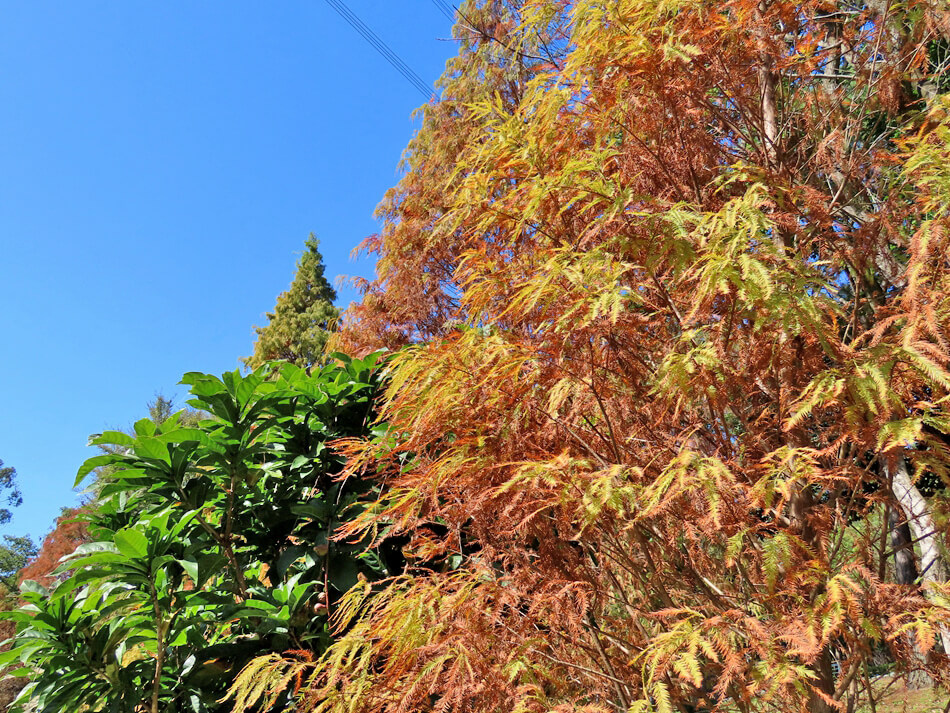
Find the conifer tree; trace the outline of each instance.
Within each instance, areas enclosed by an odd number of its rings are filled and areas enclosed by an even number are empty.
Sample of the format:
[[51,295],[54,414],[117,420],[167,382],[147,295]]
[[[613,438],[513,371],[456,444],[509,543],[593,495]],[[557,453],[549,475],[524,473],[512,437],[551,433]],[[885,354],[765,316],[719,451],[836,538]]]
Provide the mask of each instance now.
[[311,233],[305,244],[306,250],[297,264],[297,272],[289,289],[278,296],[274,312],[266,314],[270,323],[263,327],[256,327],[257,338],[252,355],[242,361],[250,368],[256,368],[271,360],[285,360],[303,368],[309,368],[324,363],[323,354],[329,335],[336,327],[339,311],[333,304],[337,294],[324,275],[325,268],[316,237]]
[[[315,670],[305,700],[314,710],[383,713],[402,711],[845,711],[874,700],[871,653],[886,648],[899,678],[949,679],[950,589],[943,570],[947,542],[945,485],[950,479],[950,21],[946,1],[704,0],[468,0],[459,7],[461,52],[443,79],[443,102],[425,108],[425,124],[408,151],[409,171],[383,203],[384,228],[366,246],[379,254],[378,275],[348,319],[341,343],[356,350],[399,346],[383,416],[394,435],[385,443],[350,443],[351,471],[375,474],[384,484],[382,501],[362,518],[367,533],[386,527],[409,534],[418,556],[446,555],[446,567],[422,569],[377,590],[352,591],[335,650]],[[895,574],[894,554],[915,558],[916,574]],[[444,537],[411,535],[433,520],[447,530]]]

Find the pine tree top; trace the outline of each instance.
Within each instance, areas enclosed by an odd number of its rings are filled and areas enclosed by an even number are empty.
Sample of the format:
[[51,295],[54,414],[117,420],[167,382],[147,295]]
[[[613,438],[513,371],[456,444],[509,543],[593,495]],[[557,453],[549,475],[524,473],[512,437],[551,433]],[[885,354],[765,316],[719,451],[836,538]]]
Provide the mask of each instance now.
[[273,312],[267,313],[269,323],[262,327],[255,327],[257,338],[253,354],[243,360],[248,367],[255,368],[270,360],[284,360],[305,368],[322,363],[326,343],[337,322],[339,311],[333,304],[337,294],[325,276],[325,267],[317,238],[311,233],[305,243],[306,250],[298,261],[296,274],[290,288],[279,295]]

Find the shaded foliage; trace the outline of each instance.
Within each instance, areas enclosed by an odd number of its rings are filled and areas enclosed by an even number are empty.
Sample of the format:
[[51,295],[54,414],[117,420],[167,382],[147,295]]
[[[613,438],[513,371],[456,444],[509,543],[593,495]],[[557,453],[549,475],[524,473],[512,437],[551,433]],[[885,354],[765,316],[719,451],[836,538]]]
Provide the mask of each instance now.
[[3,540],[5,544],[0,546],[0,580],[9,591],[16,591],[18,587],[18,574],[25,566],[31,560],[37,555],[37,547],[29,536],[20,536],[4,535]]

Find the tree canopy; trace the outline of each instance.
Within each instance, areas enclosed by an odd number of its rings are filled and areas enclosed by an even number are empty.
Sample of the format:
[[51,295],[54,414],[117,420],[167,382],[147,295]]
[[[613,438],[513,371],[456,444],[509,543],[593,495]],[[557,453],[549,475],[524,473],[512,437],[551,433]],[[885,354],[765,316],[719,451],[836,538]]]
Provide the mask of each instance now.
[[79,508],[64,508],[53,527],[31,559],[22,568],[18,575],[21,580],[32,580],[45,587],[50,587],[60,574],[56,573],[64,558],[70,555],[81,545],[89,541],[87,515],[87,506]]
[[[3,543],[0,547],[0,580],[4,587],[1,598],[18,589],[17,574],[37,553],[36,546],[30,537],[5,534],[3,538]],[[17,474],[15,468],[2,465],[4,461],[0,460],[0,492],[5,493],[5,503],[8,507],[0,508],[0,525],[9,523],[13,516],[10,509],[22,505],[22,496],[17,480]]]
[[0,493],[4,494],[6,507],[0,508],[0,524],[8,523],[12,519],[11,507],[16,507],[22,504],[22,495],[18,487],[16,468],[9,466],[4,466],[2,460],[0,460]]
[[[408,149],[406,174],[382,205],[383,230],[366,245],[379,256],[377,279],[364,285],[364,300],[346,315],[341,343],[354,350],[406,346],[395,358],[384,412],[395,442],[350,444],[350,469],[376,471],[390,493],[362,525],[412,529],[433,520],[446,524],[446,537],[416,544],[457,556],[457,568],[393,581],[384,593],[354,602],[349,632],[315,673],[306,701],[318,711],[841,710],[867,699],[874,653],[885,648],[903,677],[917,670],[946,681],[950,591],[942,572],[946,532],[942,489],[950,463],[950,231],[950,80],[950,17],[944,2],[736,0],[591,1],[489,0],[462,3],[456,29],[463,48],[441,81],[443,100],[423,108],[424,125]],[[918,580],[897,581],[890,542],[919,558]],[[902,541],[896,526],[907,523],[914,532]]]
[[270,360],[284,360],[300,367],[307,368],[325,363],[324,351],[329,335],[336,327],[339,311],[332,303],[338,296],[324,275],[325,268],[316,237],[311,233],[305,243],[306,249],[297,264],[297,272],[289,289],[278,296],[274,312],[267,314],[269,322],[266,326],[254,328],[257,334],[253,355],[243,360],[248,367],[255,368]]

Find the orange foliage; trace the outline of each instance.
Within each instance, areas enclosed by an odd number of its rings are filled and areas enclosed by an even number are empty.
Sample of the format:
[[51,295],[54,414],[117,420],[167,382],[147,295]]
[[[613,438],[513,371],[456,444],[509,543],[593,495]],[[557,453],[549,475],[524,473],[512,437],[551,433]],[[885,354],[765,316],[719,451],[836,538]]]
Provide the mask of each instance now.
[[313,678],[305,705],[324,711],[837,710],[866,695],[867,665],[876,648],[887,647],[901,674],[922,667],[940,683],[950,672],[940,640],[950,626],[946,583],[913,588],[889,580],[885,509],[906,507],[892,491],[891,478],[904,461],[917,471],[945,476],[950,462],[950,261],[950,129],[945,56],[950,34],[943,2],[736,0],[492,1],[464,3],[457,29],[463,49],[442,80],[444,100],[423,108],[425,123],[407,151],[408,172],[379,209],[385,228],[365,246],[379,255],[378,276],[348,315],[340,343],[356,351],[413,344],[395,357],[384,416],[394,435],[389,443],[349,442],[350,471],[376,472],[389,488],[383,502],[350,530],[388,526],[410,533],[435,520],[449,528],[441,542],[416,542],[430,561],[439,547],[446,566],[395,579],[383,594],[353,591],[340,619],[349,629]]
[[81,507],[74,509],[66,509],[57,519],[55,527],[45,538],[36,557],[20,572],[20,581],[32,580],[44,586],[50,586],[56,579],[53,574],[63,558],[71,554],[82,544],[92,541],[87,531],[87,521],[83,518],[87,511]]

